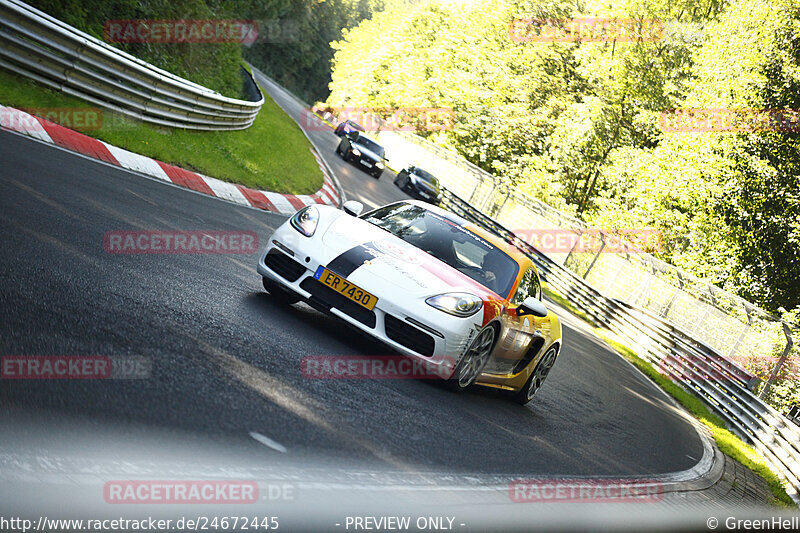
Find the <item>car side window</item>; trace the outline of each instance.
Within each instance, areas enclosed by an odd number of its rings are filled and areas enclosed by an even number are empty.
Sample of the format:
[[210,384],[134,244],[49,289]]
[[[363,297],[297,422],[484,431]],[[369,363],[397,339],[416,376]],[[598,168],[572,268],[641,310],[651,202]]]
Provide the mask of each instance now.
[[531,296],[541,300],[541,288],[539,278],[535,269],[536,268],[529,268],[523,276],[511,301],[512,305],[519,305],[527,298]]

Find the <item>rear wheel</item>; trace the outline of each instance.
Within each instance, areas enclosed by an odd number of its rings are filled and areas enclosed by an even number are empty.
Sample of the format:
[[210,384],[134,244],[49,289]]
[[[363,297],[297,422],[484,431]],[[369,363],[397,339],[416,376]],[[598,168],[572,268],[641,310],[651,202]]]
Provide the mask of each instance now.
[[537,364],[535,369],[521,390],[515,393],[511,398],[517,403],[524,405],[531,401],[546,379],[556,360],[558,353],[558,346],[551,346]]
[[267,277],[262,277],[262,283],[264,287],[274,299],[283,304],[290,305],[299,302],[301,298],[285,289]]
[[495,343],[496,331],[493,326],[486,326],[473,340],[466,352],[459,362],[451,378],[445,382],[446,386],[452,390],[459,392],[467,389],[475,382],[488,361]]

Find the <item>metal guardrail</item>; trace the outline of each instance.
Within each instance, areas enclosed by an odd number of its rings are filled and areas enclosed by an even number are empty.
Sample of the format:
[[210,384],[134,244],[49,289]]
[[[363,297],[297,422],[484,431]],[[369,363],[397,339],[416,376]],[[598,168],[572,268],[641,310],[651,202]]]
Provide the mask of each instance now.
[[265,99],[250,74],[243,68],[247,93],[258,99],[251,101],[229,98],[149,64],[80,31],[18,0],[0,0],[0,67],[34,80],[44,85],[83,99],[91,103],[143,121],[163,126],[200,130],[233,130],[244,129],[252,125]]
[[731,429],[746,441],[750,442],[772,468],[786,479],[790,486],[789,495],[800,504],[800,427],[755,396],[748,388],[751,375],[726,359],[715,350],[658,316],[620,300],[606,297],[582,278],[539,251],[524,240],[450,191],[445,188],[443,203],[450,210],[498,235],[524,252],[534,261],[544,281],[566,297],[579,309],[598,324],[608,328],[632,346],[664,375],[703,400],[724,419]]

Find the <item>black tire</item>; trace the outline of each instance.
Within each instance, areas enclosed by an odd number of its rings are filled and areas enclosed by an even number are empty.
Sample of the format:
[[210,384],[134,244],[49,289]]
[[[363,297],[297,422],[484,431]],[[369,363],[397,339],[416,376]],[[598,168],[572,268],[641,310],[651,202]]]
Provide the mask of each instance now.
[[451,378],[445,381],[445,386],[455,392],[461,392],[473,385],[488,361],[494,348],[497,332],[496,328],[490,325],[480,331],[473,340],[466,352],[457,365]]
[[375,179],[380,179],[380,176],[381,178],[383,172],[382,171],[374,174],[373,173],[373,177],[377,178]]
[[557,358],[559,351],[559,346],[550,346],[543,356],[540,359],[531,375],[521,390],[513,394],[512,400],[520,405],[524,405],[531,401],[545,381]]
[[262,277],[262,283],[264,287],[274,299],[283,304],[290,305],[298,302],[302,299],[297,295],[283,288],[273,281],[266,277]]

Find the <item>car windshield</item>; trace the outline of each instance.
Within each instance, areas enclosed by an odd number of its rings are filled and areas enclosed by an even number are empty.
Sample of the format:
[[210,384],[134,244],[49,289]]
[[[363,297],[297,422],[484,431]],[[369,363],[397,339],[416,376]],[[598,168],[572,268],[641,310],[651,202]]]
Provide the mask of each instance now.
[[359,145],[370,151],[376,153],[380,158],[384,157],[384,148],[380,145],[374,141],[362,135],[359,135],[355,142]]
[[416,176],[428,182],[438,186],[438,182],[437,178],[428,172],[419,168],[415,168],[412,173]]
[[413,204],[401,203],[380,208],[364,215],[365,220],[387,231],[442,261],[503,297],[508,297],[518,273],[519,269],[518,263],[503,251],[482,238],[454,222],[438,214]]

